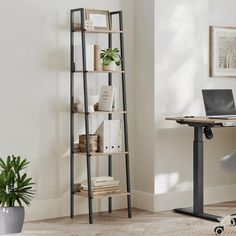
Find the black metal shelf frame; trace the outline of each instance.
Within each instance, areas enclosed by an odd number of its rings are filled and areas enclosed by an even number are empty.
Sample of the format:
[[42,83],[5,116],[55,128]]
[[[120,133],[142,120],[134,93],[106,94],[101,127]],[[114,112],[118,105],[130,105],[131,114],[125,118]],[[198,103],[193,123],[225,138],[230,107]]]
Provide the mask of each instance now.
[[[89,142],[89,121],[88,102],[87,79],[87,73],[90,73],[87,71],[86,58],[86,38],[85,21],[84,23],[85,15],[85,8],[81,8],[77,9],[72,9],[70,13],[70,81],[70,103],[71,107],[70,112],[70,215],[72,219],[74,216],[74,198],[75,194],[74,189],[74,157],[75,153],[73,152],[74,144],[74,117],[75,113],[73,112],[74,98],[74,32],[73,28],[74,12],[80,12],[81,20],[81,26],[82,30],[80,31],[81,35],[82,47],[82,55],[83,69],[82,73],[83,77],[84,101],[84,109],[86,140],[86,144],[90,143]],[[113,16],[118,16],[119,20],[120,49],[122,61],[121,64],[121,71],[123,71],[121,74],[122,83],[123,105],[124,136],[125,150],[124,149],[126,172],[127,201],[128,218],[132,218],[131,201],[130,171],[129,162],[129,155],[128,132],[127,103],[126,88],[125,63],[124,46],[123,21],[123,15],[122,11],[117,11],[115,12],[110,12],[111,20]],[[91,156],[89,148],[89,145],[86,145],[86,159],[87,169],[88,191],[89,224],[93,224],[93,199],[91,185]],[[112,155],[108,155],[108,175],[112,177]],[[112,31],[107,31],[108,39],[108,47],[111,48],[112,46]],[[112,211],[112,197],[108,197],[108,212],[111,213]],[[112,85],[112,72],[108,72],[108,85]],[[112,118],[112,113],[108,113],[108,119],[111,120]]]

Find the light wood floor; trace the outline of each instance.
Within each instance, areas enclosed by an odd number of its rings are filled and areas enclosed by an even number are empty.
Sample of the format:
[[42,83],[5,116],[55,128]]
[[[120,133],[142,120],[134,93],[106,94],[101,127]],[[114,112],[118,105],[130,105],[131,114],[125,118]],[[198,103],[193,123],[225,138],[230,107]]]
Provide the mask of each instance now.
[[[127,210],[121,210],[115,211],[111,214],[105,213],[100,213],[94,214],[94,225],[88,225],[88,215],[77,216],[73,219],[67,218],[61,218],[57,219],[25,223],[22,235],[41,236],[41,235],[46,236],[97,236],[101,235],[110,236],[123,236],[121,235],[130,236],[143,235],[147,236],[158,235],[166,235],[170,236],[179,235],[188,235],[192,236],[197,235],[214,235],[213,228],[218,225],[217,223],[199,219],[170,212],[153,213],[142,211],[137,209],[133,209],[133,215],[132,219],[127,219]],[[205,207],[205,211],[209,213],[225,216],[236,212],[236,202],[225,203],[207,206]],[[231,227],[226,230],[224,235],[236,235],[236,227]]]

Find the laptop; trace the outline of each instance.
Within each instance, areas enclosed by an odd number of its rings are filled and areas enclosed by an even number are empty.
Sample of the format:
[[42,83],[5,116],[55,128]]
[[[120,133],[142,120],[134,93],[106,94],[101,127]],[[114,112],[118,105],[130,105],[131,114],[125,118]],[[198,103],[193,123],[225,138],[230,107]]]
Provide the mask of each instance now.
[[210,90],[202,90],[202,93],[205,107],[206,115],[207,117],[217,119],[236,119],[236,111],[235,106],[232,89],[212,89]]

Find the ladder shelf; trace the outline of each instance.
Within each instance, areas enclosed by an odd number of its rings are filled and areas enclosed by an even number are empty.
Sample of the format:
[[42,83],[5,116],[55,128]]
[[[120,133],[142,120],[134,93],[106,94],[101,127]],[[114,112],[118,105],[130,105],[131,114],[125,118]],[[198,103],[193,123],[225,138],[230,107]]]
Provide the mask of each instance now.
[[[108,210],[110,214],[112,211],[112,198],[114,197],[127,196],[127,205],[128,217],[132,218],[131,199],[130,172],[129,161],[128,127],[126,92],[125,62],[124,49],[123,15],[122,11],[110,12],[110,18],[115,16],[118,17],[119,23],[119,30],[85,30],[85,19],[86,9],[82,8],[72,9],[70,13],[70,215],[72,219],[74,216],[75,195],[86,197],[88,200],[89,222],[91,225],[93,222],[93,199],[108,197]],[[113,114],[121,114],[123,119],[124,149],[122,152],[108,153],[94,152],[90,152],[88,142],[89,144],[89,121],[90,115],[102,115],[100,114],[107,115],[109,120],[111,120]],[[122,111],[106,112],[100,111],[88,112],[88,81],[88,74],[94,74],[97,73],[106,73],[108,77],[108,85],[112,87],[113,73],[117,74],[121,77],[122,97],[122,102],[123,104]],[[108,38],[108,48],[111,48],[113,39],[112,34],[119,34],[119,43],[121,58],[122,58],[120,71],[90,71],[86,69],[86,34],[107,34]],[[104,156],[108,156],[108,176],[112,176],[112,155],[118,155],[123,156],[125,161],[126,183],[126,192],[119,192],[111,194],[100,194],[96,193],[93,196],[91,178],[91,157],[93,156],[97,157]],[[84,156],[86,157],[87,187],[88,189],[87,194],[74,190],[75,182],[74,183],[75,175],[75,155]],[[86,152],[84,153],[74,152],[74,131],[75,125],[74,116],[78,114],[84,115],[86,142]],[[74,100],[75,95],[74,82],[75,73],[81,73],[83,80],[84,104],[84,112],[78,112],[74,110],[75,101]],[[81,33],[82,58],[83,70],[74,71],[74,60],[75,56],[74,53],[75,33]],[[73,28],[74,24],[74,13],[80,13],[81,30],[76,30]]]

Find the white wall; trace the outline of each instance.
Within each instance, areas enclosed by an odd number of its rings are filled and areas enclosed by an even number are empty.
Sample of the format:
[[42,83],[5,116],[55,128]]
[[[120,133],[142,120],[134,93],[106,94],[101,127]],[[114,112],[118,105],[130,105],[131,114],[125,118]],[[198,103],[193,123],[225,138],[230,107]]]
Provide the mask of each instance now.
[[[69,146],[69,9],[81,7],[114,10],[124,10],[126,51],[129,107],[129,117],[131,122],[133,118],[133,87],[131,86],[134,76],[133,21],[133,0],[102,0],[98,1],[86,0],[55,0],[47,1],[25,0],[3,0],[0,4],[0,27],[1,31],[0,52],[0,79],[1,83],[0,90],[1,121],[0,128],[1,157],[11,154],[20,155],[29,159],[31,163],[28,171],[35,181],[37,193],[31,207],[26,211],[28,220],[63,216],[69,214],[69,200],[68,196],[69,186],[69,160],[68,156]],[[106,164],[103,160],[93,160],[93,174],[106,174]],[[76,160],[77,179],[86,178],[85,160]],[[114,175],[125,183],[123,175],[124,163],[115,159]],[[87,198],[76,199],[76,213],[87,212]],[[133,155],[133,125],[130,121],[131,164]],[[103,202],[97,202],[94,210],[104,210],[108,206]],[[121,207],[126,206],[117,200],[114,206]]]
[[147,192],[153,192],[153,173],[154,169],[152,164],[153,159],[152,154],[154,150],[154,119],[153,115],[154,111],[154,102],[153,98],[154,94],[154,69],[153,71],[154,63],[154,30],[153,32],[154,24],[154,6],[153,1],[147,1],[137,0],[134,5],[135,5],[135,56],[136,60],[135,81],[135,152],[135,187],[140,190]]
[[[187,206],[192,204],[192,149],[193,129],[178,125],[173,122],[165,121],[165,117],[184,115],[205,115],[201,93],[201,89],[206,88],[232,88],[236,97],[236,80],[233,78],[209,78],[208,71],[209,66],[208,61],[208,53],[209,49],[208,42],[209,25],[228,26],[236,26],[236,20],[235,10],[236,4],[234,0],[202,0],[198,1],[188,0],[180,0],[176,1],[166,0],[158,0],[156,6],[155,23],[155,43],[156,47],[155,58],[155,142],[156,146],[155,163],[155,209],[160,210],[169,209],[173,207],[180,207]],[[221,157],[233,151],[236,146],[235,140],[236,136],[235,129],[230,128],[226,129],[222,129],[214,130],[215,139],[205,142],[205,187],[206,192],[205,199],[207,203],[211,203],[219,201],[235,200],[235,176],[223,172],[219,167],[218,162]]]
[[[32,161],[28,171],[36,183],[37,194],[31,206],[27,211],[27,219],[31,220],[45,218],[64,216],[69,214],[69,163],[68,159],[69,141],[69,9],[81,7],[115,10],[123,9],[124,13],[129,111],[129,134],[130,138],[133,200],[134,206],[150,210],[170,209],[174,207],[191,205],[192,197],[192,130],[164,120],[166,116],[191,114],[198,115],[204,113],[200,90],[204,88],[232,88],[236,93],[234,79],[222,78],[208,78],[208,25],[236,25],[235,11],[236,3],[232,0],[201,0],[196,2],[192,0],[180,0],[176,1],[164,0],[134,0],[102,0],[98,1],[86,0],[53,0],[49,1],[23,0],[3,0],[0,4],[0,26],[1,30],[0,57],[0,93],[1,117],[0,128],[1,156],[12,154],[22,155]],[[215,139],[206,142],[205,175],[206,199],[208,203],[235,199],[235,177],[219,170],[218,161],[220,157],[232,151],[235,147],[235,131],[231,129],[214,130]],[[106,174],[107,164],[105,159],[93,160],[93,174]],[[114,160],[114,175],[124,183],[123,163],[118,158]],[[77,171],[76,179],[86,178],[85,160],[78,159],[76,163]],[[87,199],[76,200],[77,213],[87,212]],[[106,202],[96,202],[95,210],[103,210],[107,207]],[[125,207],[125,199],[114,203],[116,208]],[[90,85],[90,91],[96,93],[98,86]],[[78,124],[77,131],[81,128]],[[104,39],[98,39],[105,43]]]
[[[172,209],[178,207],[192,206],[192,152],[193,130],[164,119],[169,116],[192,115],[205,115],[201,93],[202,88],[233,88],[236,97],[235,78],[209,78],[208,72],[209,68],[208,61],[209,43],[208,34],[210,25],[235,26],[236,18],[234,11],[236,4],[234,0],[202,0],[198,1],[186,0],[173,1],[169,0],[150,0],[145,2],[137,0],[135,6],[136,77],[135,86],[136,97],[135,110],[135,185],[134,192],[135,206],[141,208],[155,211]],[[221,157],[235,150],[235,140],[236,136],[235,129],[214,129],[214,140],[205,141],[205,203],[211,203],[231,200],[235,200],[236,188],[235,177],[222,171],[219,166],[218,162]]]

